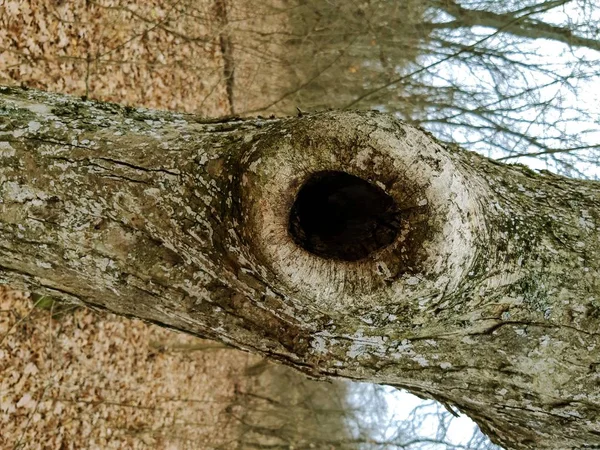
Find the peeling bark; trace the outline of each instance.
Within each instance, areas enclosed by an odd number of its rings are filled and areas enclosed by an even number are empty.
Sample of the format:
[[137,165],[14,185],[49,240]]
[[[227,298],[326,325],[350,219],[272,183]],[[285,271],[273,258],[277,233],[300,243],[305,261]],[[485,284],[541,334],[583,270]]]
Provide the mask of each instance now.
[[[600,183],[535,173],[522,166],[500,164],[462,149],[443,146],[425,132],[376,112],[330,112],[283,119],[207,120],[195,116],[128,108],[33,91],[0,87],[0,282],[145,320],[267,355],[316,376],[336,376],[393,385],[455,405],[478,422],[494,441],[508,448],[599,448],[600,437]],[[325,219],[321,224],[310,207],[312,201]],[[295,204],[303,187],[309,190],[300,206]]]

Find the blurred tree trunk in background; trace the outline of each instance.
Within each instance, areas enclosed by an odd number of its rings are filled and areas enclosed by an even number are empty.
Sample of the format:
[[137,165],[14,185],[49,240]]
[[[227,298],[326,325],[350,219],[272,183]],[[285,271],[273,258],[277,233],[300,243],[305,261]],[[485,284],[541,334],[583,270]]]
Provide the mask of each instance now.
[[299,450],[313,448],[327,448],[336,443],[347,442],[348,446],[335,446],[335,448],[358,448],[349,444],[354,440],[351,425],[351,419],[356,419],[356,415],[349,404],[346,396],[348,388],[346,384],[339,381],[327,383],[311,380],[301,373],[282,366],[268,364],[262,373],[254,378],[255,381],[249,390],[237,393],[241,410],[239,420],[241,424],[240,449],[260,449],[264,448],[281,449],[295,448]]
[[[421,50],[421,41],[427,39],[428,31],[422,28],[423,16],[427,7],[425,2],[413,0],[398,2],[379,1],[375,2],[361,2],[305,0],[287,2],[298,7],[290,9],[289,17],[291,38],[284,43],[283,64],[289,68],[289,90],[281,100],[285,103],[282,107],[291,112],[297,106],[306,109],[342,108],[359,97],[368,94],[374,87],[388,83],[397,77],[399,72],[415,61]],[[379,92],[373,94],[363,106],[370,107],[382,106],[394,101],[395,97],[390,97],[389,92]],[[399,85],[394,88],[398,92],[403,91],[403,85]]]

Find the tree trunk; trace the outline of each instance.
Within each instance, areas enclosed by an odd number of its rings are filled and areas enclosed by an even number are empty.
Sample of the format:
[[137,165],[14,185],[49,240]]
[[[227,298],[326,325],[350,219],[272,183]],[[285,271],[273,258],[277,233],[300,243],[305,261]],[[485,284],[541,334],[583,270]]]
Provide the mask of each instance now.
[[455,405],[477,421],[494,441],[509,448],[599,448],[600,439],[600,183],[535,173],[525,167],[500,164],[462,149],[441,145],[425,132],[375,112],[329,112],[284,119],[206,120],[189,115],[144,110],[4,87],[0,91],[0,282],[145,320],[264,354],[316,376],[337,376],[398,386]]

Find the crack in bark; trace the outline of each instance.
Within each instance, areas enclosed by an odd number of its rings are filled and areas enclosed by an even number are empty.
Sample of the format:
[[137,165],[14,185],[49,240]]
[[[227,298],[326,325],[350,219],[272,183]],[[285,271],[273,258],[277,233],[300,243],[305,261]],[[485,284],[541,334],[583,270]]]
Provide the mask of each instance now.
[[[59,146],[67,146],[72,148],[76,148],[90,150],[93,148],[84,145],[74,144],[72,142],[56,141],[45,138],[28,136],[24,136],[23,138],[28,141],[32,141],[37,142]],[[12,139],[11,141],[10,138],[8,142],[19,142],[18,140]]]
[[179,171],[172,171],[168,169],[162,168],[150,168],[136,165],[125,161],[117,160],[113,158],[103,157],[99,156],[97,159],[108,162],[112,163],[118,166],[123,166],[144,172],[154,172],[163,173],[174,177],[178,177],[181,175]]
[[[600,336],[600,333],[596,333],[580,329],[573,326],[562,323],[560,324],[554,324],[531,321],[502,321],[492,325],[488,328],[482,331],[477,332],[467,333],[468,336],[486,335],[490,335],[502,327],[509,325],[516,325],[528,327],[534,327],[556,329],[566,328],[590,336]],[[500,320],[497,318],[481,318],[480,320]]]

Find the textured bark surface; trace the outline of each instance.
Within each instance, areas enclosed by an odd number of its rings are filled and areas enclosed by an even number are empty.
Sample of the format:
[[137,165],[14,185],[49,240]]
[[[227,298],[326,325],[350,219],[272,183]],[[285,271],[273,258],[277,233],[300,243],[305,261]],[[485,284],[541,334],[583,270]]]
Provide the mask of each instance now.
[[[338,376],[404,387],[417,394],[454,404],[477,421],[493,440],[509,448],[598,448],[600,444],[600,184],[535,173],[523,167],[502,165],[462,149],[442,146],[426,133],[376,112],[330,112],[294,118],[210,121],[193,116],[127,108],[32,91],[0,87],[0,282],[136,317],[268,355],[316,376]],[[343,173],[367,181],[371,190],[345,184],[343,195],[356,195],[349,204],[361,212],[350,217],[352,241],[380,239],[381,231],[365,231],[352,223],[374,210],[359,205],[361,196],[389,195],[383,226],[393,231],[392,242],[365,243],[366,256],[343,258],[314,250],[340,243],[334,239],[313,239],[309,252],[302,247],[306,237],[295,235],[289,218],[299,192],[315,174]],[[320,225],[311,217],[312,230]]]

